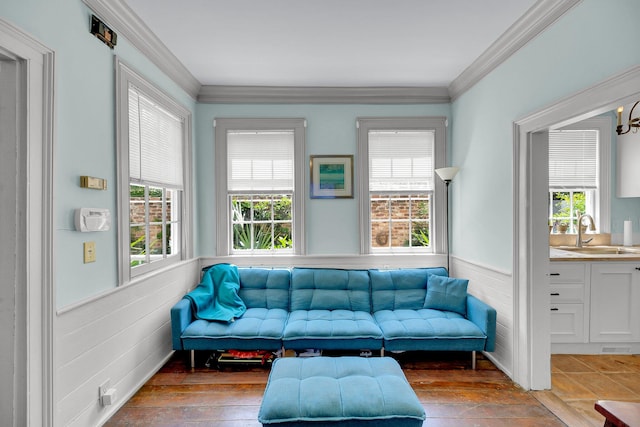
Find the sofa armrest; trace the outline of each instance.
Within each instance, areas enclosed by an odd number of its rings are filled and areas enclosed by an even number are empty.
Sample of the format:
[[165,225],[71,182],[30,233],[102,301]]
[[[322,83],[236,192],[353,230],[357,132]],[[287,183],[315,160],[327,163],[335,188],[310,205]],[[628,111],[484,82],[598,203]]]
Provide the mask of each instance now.
[[467,297],[467,318],[475,324],[487,335],[487,339],[484,350],[490,352],[495,350],[496,332],[496,310],[487,304],[475,297],[468,294]]
[[182,333],[193,320],[191,305],[189,300],[183,298],[171,308],[171,320],[172,338],[173,350],[183,350],[181,338]]

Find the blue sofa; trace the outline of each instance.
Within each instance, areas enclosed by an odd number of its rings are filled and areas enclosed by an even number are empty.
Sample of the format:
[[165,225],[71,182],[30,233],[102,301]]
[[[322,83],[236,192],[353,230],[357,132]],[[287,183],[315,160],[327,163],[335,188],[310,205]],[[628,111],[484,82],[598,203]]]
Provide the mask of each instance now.
[[466,292],[466,283],[463,289],[464,294],[457,296],[457,306],[438,309],[428,305],[437,289],[446,291],[442,284],[443,279],[450,281],[445,268],[413,268],[390,270],[290,268],[238,268],[240,283],[239,296],[248,308],[243,316],[230,323],[196,319],[190,300],[183,298],[171,308],[172,340],[174,350],[190,350],[192,367],[194,350],[263,350],[276,351],[282,349],[362,350],[389,351],[468,351],[472,353],[472,365],[475,369],[475,351],[492,352],[495,347],[496,325],[496,310]]

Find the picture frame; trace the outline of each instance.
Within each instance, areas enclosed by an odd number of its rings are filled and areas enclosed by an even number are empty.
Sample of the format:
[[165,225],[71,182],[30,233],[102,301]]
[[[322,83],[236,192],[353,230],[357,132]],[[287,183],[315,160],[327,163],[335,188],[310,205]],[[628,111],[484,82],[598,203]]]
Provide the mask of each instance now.
[[322,199],[347,198],[353,198],[353,155],[312,155],[310,158],[310,197]]

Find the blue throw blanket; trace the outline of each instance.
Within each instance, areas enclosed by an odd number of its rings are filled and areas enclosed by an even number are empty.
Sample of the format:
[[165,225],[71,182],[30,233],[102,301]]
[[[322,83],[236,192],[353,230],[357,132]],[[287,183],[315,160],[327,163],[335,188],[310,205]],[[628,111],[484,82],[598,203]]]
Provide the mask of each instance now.
[[217,264],[206,270],[199,285],[192,291],[184,296],[191,301],[195,317],[202,320],[231,322],[240,317],[246,312],[246,306],[238,294],[240,286],[238,269],[235,265],[227,264]]

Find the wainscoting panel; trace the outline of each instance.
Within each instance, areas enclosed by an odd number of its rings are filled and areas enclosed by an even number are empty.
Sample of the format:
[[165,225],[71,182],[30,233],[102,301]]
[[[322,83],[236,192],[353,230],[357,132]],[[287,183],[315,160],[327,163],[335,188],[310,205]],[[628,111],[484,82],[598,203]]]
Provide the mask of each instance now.
[[452,276],[469,279],[468,292],[495,308],[497,312],[496,339],[496,351],[486,354],[497,366],[509,376],[513,378],[513,340],[514,326],[513,279],[511,274],[462,260],[454,257],[452,261]]
[[[56,322],[55,393],[56,404],[55,425],[76,426],[101,425],[123,404],[159,369],[172,353],[171,340],[170,309],[183,295],[199,281],[199,261],[195,259],[175,266],[125,287],[118,288],[94,299],[60,311]],[[99,404],[98,387],[109,380],[111,387],[117,389],[114,405],[104,407]]]
[[378,254],[372,255],[319,255],[297,256],[245,256],[223,257],[204,257],[200,259],[203,267],[219,263],[230,263],[246,267],[291,267],[324,268],[365,269],[407,268],[446,267],[446,255],[439,254],[399,255]]

